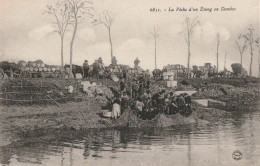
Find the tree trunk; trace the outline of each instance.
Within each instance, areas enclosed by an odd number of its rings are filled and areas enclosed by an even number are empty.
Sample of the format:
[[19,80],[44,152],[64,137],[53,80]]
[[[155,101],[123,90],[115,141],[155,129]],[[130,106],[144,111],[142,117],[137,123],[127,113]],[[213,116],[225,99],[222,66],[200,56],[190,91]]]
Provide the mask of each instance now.
[[226,56],[227,54],[225,50],[225,54],[224,65],[224,72],[226,69]]
[[219,49],[219,34],[217,34],[217,71],[218,73],[219,65],[219,60],[218,62],[219,56],[219,51],[218,53]]
[[252,70],[253,56],[253,45],[254,43],[253,30],[251,26],[249,28],[249,38],[250,52],[251,57],[250,60],[250,70],[249,75],[252,76]]
[[260,78],[260,46],[258,46],[258,68],[259,66],[258,71],[258,78]]
[[[258,69],[258,78],[260,78],[260,60],[259,60],[258,67],[259,67]],[[260,59],[260,58],[259,58]]]
[[240,54],[241,58],[240,56],[241,60],[241,65],[243,68],[243,54],[241,52]]
[[109,33],[109,38],[110,44],[111,58],[111,63],[112,65],[113,55],[113,46],[111,36],[111,32],[110,28],[108,29]]
[[74,31],[73,34],[72,39],[70,45],[70,73],[69,77],[72,73],[72,66],[73,52],[73,46],[76,34],[77,29],[77,25],[78,23],[76,19],[75,21]]
[[249,75],[252,76],[252,68],[253,56],[253,52],[252,43],[250,43],[250,52],[251,56],[250,61],[250,68]]
[[62,35],[61,37],[61,66],[63,67],[64,66],[63,53],[63,49],[64,39],[63,41],[64,37]]
[[155,69],[157,69],[157,63],[156,50],[156,38],[155,40]]
[[187,78],[189,78],[190,66],[190,59],[191,55],[190,46],[190,36],[191,38],[190,33],[189,22],[187,22],[187,39],[188,53],[188,61],[187,68],[188,66],[187,73]]
[[187,77],[189,77],[190,67],[190,59],[191,55],[190,50],[190,44],[189,42],[188,49],[188,67],[187,71],[188,73]]
[[253,58],[253,54],[251,53],[250,68],[250,74],[248,75],[252,76],[252,64]]
[[243,67],[243,54],[240,55],[241,66]]

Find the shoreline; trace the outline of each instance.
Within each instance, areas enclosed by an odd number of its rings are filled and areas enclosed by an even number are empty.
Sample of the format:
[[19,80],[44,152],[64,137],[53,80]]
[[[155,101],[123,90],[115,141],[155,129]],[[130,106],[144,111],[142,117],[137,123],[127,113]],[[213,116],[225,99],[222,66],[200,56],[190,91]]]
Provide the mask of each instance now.
[[[119,117],[118,119],[114,120],[107,118],[100,117],[101,109],[98,102],[92,102],[96,99],[89,100],[89,102],[85,101],[79,102],[81,103],[69,102],[64,104],[60,104],[60,108],[55,105],[39,106],[3,106],[0,112],[1,120],[2,127],[6,130],[13,131],[25,131],[38,129],[43,128],[72,128],[78,130],[78,129],[101,128],[128,127],[169,127],[175,125],[181,125],[197,123],[210,123],[216,121],[220,117],[226,116],[230,116],[232,114],[226,111],[212,108],[206,108],[192,104],[193,113],[189,117],[185,117],[179,114],[171,115],[158,114],[155,119],[149,120],[144,120],[140,119],[135,116],[135,120],[138,124],[140,122],[145,124],[141,125],[135,124],[129,125],[129,116],[133,116],[133,111],[129,110]],[[159,126],[159,121],[164,122]]]
[[[160,115],[159,113],[155,119],[147,121],[139,119],[135,116],[131,110],[127,111],[117,120],[112,120],[108,118],[103,118],[100,116],[101,110],[101,106],[105,105],[104,95],[97,98],[86,96],[76,88],[75,92],[80,94],[83,99],[81,102],[71,101],[64,103],[59,103],[59,108],[55,103],[44,105],[32,105],[28,106],[14,105],[1,105],[0,116],[0,122],[3,130],[13,132],[27,131],[42,128],[71,128],[76,129],[123,127],[167,127],[175,125],[182,125],[194,123],[211,123],[215,121],[220,117],[229,116],[235,111],[251,111],[255,110],[259,111],[259,90],[260,84],[256,81],[247,81],[250,83],[238,84],[241,86],[230,85],[231,83],[236,84],[245,82],[243,79],[237,80],[237,82],[227,79],[220,81],[223,84],[216,83],[217,80],[211,79],[208,80],[197,79],[185,80],[189,85],[178,85],[177,90],[198,89],[198,93],[192,96],[192,100],[199,98],[208,98],[225,101],[226,105],[225,109],[211,108],[204,107],[193,102],[192,103],[192,107],[193,113],[188,117],[184,117],[180,114],[172,115]],[[31,80],[34,84],[41,83],[48,85],[54,85],[57,87],[64,87],[71,84],[77,87],[79,80],[58,80],[50,79],[48,80],[37,79]],[[164,83],[163,81],[153,81],[151,84],[151,89],[155,89],[154,93],[156,93],[156,89]],[[202,92],[201,90],[202,86],[200,86],[203,81],[208,81],[207,85]],[[117,86],[117,84],[110,81],[106,84]],[[227,94],[222,94],[221,89],[223,87]],[[100,83],[105,80],[100,80],[96,83]],[[246,98],[249,101],[245,101]]]

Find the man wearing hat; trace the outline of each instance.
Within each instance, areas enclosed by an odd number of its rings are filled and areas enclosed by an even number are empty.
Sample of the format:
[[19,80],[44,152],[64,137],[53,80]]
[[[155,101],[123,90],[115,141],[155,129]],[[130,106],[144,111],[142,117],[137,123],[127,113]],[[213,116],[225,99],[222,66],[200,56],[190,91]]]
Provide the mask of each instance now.
[[137,57],[134,62],[134,67],[136,70],[138,66],[140,62],[141,61],[137,58],[139,57]]
[[88,62],[86,59],[85,62],[83,64],[83,74],[84,74],[83,78],[87,78],[88,77],[89,67]]

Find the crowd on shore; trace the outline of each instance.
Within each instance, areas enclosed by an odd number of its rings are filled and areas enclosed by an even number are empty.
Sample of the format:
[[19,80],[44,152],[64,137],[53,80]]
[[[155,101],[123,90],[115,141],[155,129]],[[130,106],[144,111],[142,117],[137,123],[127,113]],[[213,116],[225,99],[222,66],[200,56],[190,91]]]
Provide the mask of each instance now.
[[184,116],[189,116],[191,113],[191,98],[188,94],[184,93],[179,95],[174,94],[174,92],[168,92],[164,89],[160,89],[160,91],[156,93],[152,93],[150,85],[151,83],[150,78],[144,77],[141,74],[140,77],[129,82],[123,77],[120,82],[120,87],[118,90],[111,88],[114,94],[114,98],[108,98],[108,102],[107,107],[108,109],[112,110],[112,119],[116,119],[122,115],[127,109],[135,110],[136,115],[140,118],[144,120],[150,120],[154,118],[157,114],[162,113],[170,115],[178,113],[182,114]]
[[[165,89],[160,89],[160,91],[156,93],[151,93],[151,78],[148,74],[141,73],[133,78],[128,78],[127,74],[123,74],[119,84],[119,88],[110,88],[114,94],[114,98],[107,98],[107,104],[105,108],[113,111],[111,113],[113,119],[117,119],[119,117],[128,109],[135,110],[136,115],[140,118],[147,120],[153,119],[158,113],[173,114],[179,113],[185,116],[189,116],[191,113],[191,97],[186,93],[178,95],[175,95],[174,92],[166,93]],[[83,66],[84,78],[88,77],[89,68],[87,60],[83,65]],[[97,61],[97,63],[102,64],[102,60],[100,57]],[[135,62],[136,68],[140,62],[138,59]]]

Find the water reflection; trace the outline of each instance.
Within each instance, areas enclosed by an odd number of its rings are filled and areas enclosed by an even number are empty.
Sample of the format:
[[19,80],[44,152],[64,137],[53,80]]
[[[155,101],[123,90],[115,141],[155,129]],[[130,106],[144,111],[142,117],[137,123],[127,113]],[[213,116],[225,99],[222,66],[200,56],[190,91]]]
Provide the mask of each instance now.
[[[215,124],[177,126],[168,128],[152,128],[140,129],[132,128],[110,129],[95,129],[78,131],[70,130],[56,130],[52,129],[29,132],[19,136],[19,141],[14,141],[8,145],[0,147],[0,161],[2,165],[26,165],[30,164],[39,165],[125,165],[172,165],[187,165],[185,166],[208,165],[259,165],[260,151],[260,113],[257,112],[235,115],[231,118],[221,119]],[[243,157],[241,161],[236,161],[232,158],[232,154],[235,150],[239,150],[243,152]]]

